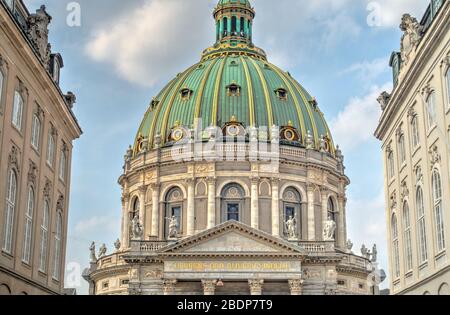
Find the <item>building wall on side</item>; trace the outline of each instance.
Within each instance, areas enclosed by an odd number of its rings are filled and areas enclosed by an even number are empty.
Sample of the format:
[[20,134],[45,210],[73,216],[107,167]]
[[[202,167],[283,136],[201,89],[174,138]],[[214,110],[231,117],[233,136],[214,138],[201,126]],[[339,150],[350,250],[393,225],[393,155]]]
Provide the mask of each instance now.
[[[409,288],[419,287],[411,292],[422,294],[427,291],[437,295],[437,286],[448,281],[448,274],[440,272],[449,267],[450,249],[450,103],[450,92],[448,86],[448,79],[450,64],[450,6],[447,0],[439,17],[428,30],[415,52],[412,53],[409,64],[402,69],[399,82],[391,97],[391,101],[384,113],[379,128],[385,128],[382,134],[385,179],[386,217],[389,232],[387,236],[389,247],[389,272],[391,280],[391,294],[407,293]],[[441,251],[437,245],[437,236],[436,215],[432,189],[432,173],[437,170],[441,176],[444,231],[447,246]],[[427,260],[420,259],[419,223],[418,208],[416,195],[419,187],[423,190],[426,228]],[[428,107],[427,102],[431,92],[436,94],[436,124],[431,126],[428,122]],[[399,273],[396,272],[394,253],[393,224],[394,217],[397,217],[398,227],[399,259]],[[405,204],[409,209],[412,256],[412,268],[408,268],[407,257],[407,228]],[[413,132],[412,121],[415,116],[418,122],[420,142],[417,146],[413,146]],[[406,160],[401,162],[401,137],[405,138]],[[394,157],[394,175],[390,174],[390,162],[388,158],[390,151]],[[439,274],[434,281],[427,280]]]
[[[10,272],[0,274],[0,285],[8,286],[15,295],[18,291],[31,294],[38,293],[33,289],[33,283],[38,287],[42,286],[55,294],[63,293],[63,289],[68,213],[72,143],[81,133],[69,111],[62,96],[24,37],[2,5],[0,8],[0,68],[5,77],[0,102],[0,240],[3,245],[5,225],[6,191],[8,174],[13,168],[17,176],[17,195],[13,221],[12,251],[8,253],[0,249],[0,267]],[[32,220],[31,259],[26,263],[22,261],[22,255],[24,243],[25,220],[28,198],[28,189],[33,188],[35,196]],[[44,271],[39,269],[41,234],[45,200],[49,200],[50,210],[46,267]],[[20,91],[24,101],[22,127],[20,131],[11,124],[15,91]],[[55,262],[55,233],[58,212],[62,217],[61,259],[55,264],[60,267],[58,274],[53,277]],[[31,146],[32,121],[35,114],[39,117],[41,125],[38,149]],[[55,155],[52,167],[46,162],[49,133],[54,133],[55,143]],[[65,180],[60,179],[59,170],[63,147],[67,156]],[[29,281],[24,285],[23,278]]]

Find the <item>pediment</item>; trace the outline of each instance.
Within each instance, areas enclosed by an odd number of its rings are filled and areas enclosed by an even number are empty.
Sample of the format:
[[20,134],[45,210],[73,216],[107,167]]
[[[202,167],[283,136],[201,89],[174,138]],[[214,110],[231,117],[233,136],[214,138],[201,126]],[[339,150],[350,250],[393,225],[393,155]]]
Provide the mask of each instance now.
[[238,222],[232,221],[223,224],[194,236],[181,241],[165,249],[162,253],[171,254],[202,255],[205,254],[221,254],[252,255],[277,254],[281,255],[286,254],[302,254],[301,249],[290,243]]

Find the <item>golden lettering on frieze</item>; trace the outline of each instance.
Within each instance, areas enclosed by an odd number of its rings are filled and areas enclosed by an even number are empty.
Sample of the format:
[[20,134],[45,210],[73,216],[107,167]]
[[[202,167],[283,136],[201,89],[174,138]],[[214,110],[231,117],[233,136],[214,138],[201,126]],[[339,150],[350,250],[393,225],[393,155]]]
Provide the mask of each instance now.
[[177,271],[206,272],[222,271],[227,272],[240,271],[279,272],[288,271],[292,269],[291,263],[286,262],[177,262],[172,265],[173,269]]

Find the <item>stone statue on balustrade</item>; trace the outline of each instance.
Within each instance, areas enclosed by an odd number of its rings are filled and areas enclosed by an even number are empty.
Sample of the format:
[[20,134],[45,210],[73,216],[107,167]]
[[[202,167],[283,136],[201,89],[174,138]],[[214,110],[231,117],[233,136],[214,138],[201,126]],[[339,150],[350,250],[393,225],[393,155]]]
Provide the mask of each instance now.
[[101,258],[105,256],[106,256],[107,250],[107,248],[105,244],[104,244],[100,247],[99,252],[99,253],[98,257]]
[[92,263],[96,263],[97,261],[96,253],[96,249],[95,242],[92,242],[92,243],[89,249],[90,251],[90,262]]
[[178,219],[174,216],[165,219],[168,221],[169,225],[169,233],[168,238],[170,239],[174,239],[178,238],[179,231],[178,228]]
[[143,232],[144,232],[143,227],[140,221],[139,215],[138,214],[133,218],[132,223],[132,239],[135,240],[142,240]]
[[296,234],[297,227],[297,223],[296,219],[292,216],[290,216],[288,220],[285,223],[289,240],[297,240],[297,232]]
[[337,228],[336,223],[332,218],[331,215],[326,222],[325,223],[325,224],[323,232],[324,241],[333,241],[335,240],[335,236],[336,228]]

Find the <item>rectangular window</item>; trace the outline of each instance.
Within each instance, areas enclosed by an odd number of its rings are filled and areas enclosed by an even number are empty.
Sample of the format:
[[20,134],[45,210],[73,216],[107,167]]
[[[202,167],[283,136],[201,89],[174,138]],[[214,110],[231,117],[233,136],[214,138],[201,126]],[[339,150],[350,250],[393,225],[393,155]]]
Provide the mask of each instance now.
[[13,126],[17,128],[20,132],[22,128],[22,124],[23,108],[24,104],[23,99],[19,92],[15,92],[14,100],[12,118],[12,122]]
[[59,169],[59,176],[60,180],[64,182],[66,178],[66,165],[67,163],[66,152],[63,150],[61,153]]
[[239,204],[231,203],[227,205],[227,221],[235,220],[233,221],[239,221]]
[[32,132],[31,139],[31,143],[32,147],[36,150],[39,150],[40,142],[40,136],[41,124],[39,119],[36,114],[35,116],[34,114],[33,119]]
[[47,153],[47,164],[51,167],[53,166],[55,151],[55,140],[52,134],[50,132],[48,136]]
[[4,75],[2,71],[0,69],[0,113],[1,111],[2,105],[3,89]]

